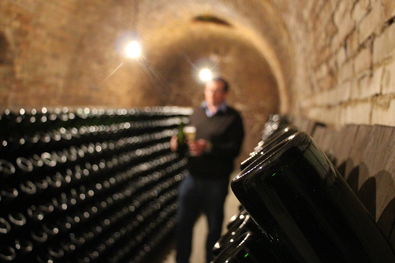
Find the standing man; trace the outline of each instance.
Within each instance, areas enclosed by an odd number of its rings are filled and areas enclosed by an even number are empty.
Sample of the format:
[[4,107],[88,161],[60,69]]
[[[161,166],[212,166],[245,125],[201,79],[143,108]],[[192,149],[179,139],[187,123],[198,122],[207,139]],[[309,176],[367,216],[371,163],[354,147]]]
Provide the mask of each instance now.
[[[188,142],[189,152],[188,169],[189,173],[180,185],[179,194],[179,204],[177,216],[178,223],[177,228],[177,251],[176,259],[177,263],[188,263],[191,252],[193,227],[201,212],[206,216],[208,225],[208,233],[206,241],[206,262],[209,263],[212,259],[212,249],[221,234],[224,212],[224,202],[227,194],[230,175],[234,167],[233,161],[240,151],[244,134],[242,119],[239,113],[233,108],[226,104],[229,87],[228,82],[221,78],[216,78],[206,83],[204,95],[206,99],[201,106],[195,109],[190,118],[190,124],[196,128],[196,140]],[[170,143],[172,151],[176,151],[178,147],[176,137],[173,137]]]

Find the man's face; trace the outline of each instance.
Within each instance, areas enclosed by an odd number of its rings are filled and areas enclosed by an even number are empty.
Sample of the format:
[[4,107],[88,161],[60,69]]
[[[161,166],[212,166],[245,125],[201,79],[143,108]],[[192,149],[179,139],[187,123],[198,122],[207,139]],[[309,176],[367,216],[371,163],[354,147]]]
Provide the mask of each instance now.
[[209,107],[210,106],[218,106],[225,102],[226,98],[227,92],[225,92],[223,85],[223,83],[219,81],[211,81],[206,84],[205,89],[205,99]]

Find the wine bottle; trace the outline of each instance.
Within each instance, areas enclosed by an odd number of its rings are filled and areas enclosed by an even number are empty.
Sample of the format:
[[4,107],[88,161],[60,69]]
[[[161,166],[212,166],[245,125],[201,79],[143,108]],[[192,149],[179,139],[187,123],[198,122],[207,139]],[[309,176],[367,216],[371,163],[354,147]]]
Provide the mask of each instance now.
[[287,142],[273,152],[260,159],[260,163],[236,176],[231,185],[235,194],[258,225],[274,234],[278,233],[280,237],[291,251],[298,262],[316,262],[320,263],[333,262],[349,262],[384,263],[395,262],[395,254],[389,243],[380,231],[366,209],[329,160],[314,144],[309,136],[304,133],[296,133],[287,139]]
[[186,141],[186,136],[184,132],[184,129],[185,125],[183,121],[182,120],[178,128],[177,137],[177,151],[180,155],[184,155],[187,153],[188,147]]
[[250,155],[250,157],[240,163],[240,170],[246,169],[245,168],[263,155],[278,144],[283,140],[290,136],[298,131],[295,127],[289,126],[286,127],[277,131],[269,137],[264,141],[261,142],[263,142],[257,150],[257,151]]
[[263,262],[278,263],[282,263],[273,254],[270,246],[267,240],[265,240],[262,236],[250,231],[246,231],[235,238],[235,240],[213,260],[213,263],[259,263]]

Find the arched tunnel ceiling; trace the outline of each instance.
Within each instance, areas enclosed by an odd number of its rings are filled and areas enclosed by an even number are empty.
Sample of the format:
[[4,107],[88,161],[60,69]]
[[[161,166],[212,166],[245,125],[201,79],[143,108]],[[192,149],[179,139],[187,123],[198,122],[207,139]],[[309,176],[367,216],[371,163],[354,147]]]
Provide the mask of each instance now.
[[[164,3],[160,1],[138,1],[138,7],[134,6],[137,16],[133,23],[141,34],[143,41],[147,47],[147,51],[154,53],[157,49],[156,55],[166,57],[167,52],[173,53],[178,49],[183,49],[177,43],[193,45],[195,49],[204,48],[203,44],[197,45],[192,41],[182,41],[182,39],[189,39],[191,35],[205,37],[210,42],[210,36],[220,35],[225,36],[227,31],[235,40],[239,39],[250,43],[249,47],[257,50],[259,54],[257,58],[264,58],[269,66],[268,70],[274,75],[279,92],[281,107],[283,111],[288,108],[289,100],[289,95],[286,91],[286,87],[290,80],[292,63],[288,63],[290,59],[288,36],[280,16],[270,1],[250,1],[226,0],[212,1],[208,0],[194,1],[179,1],[175,0]],[[232,26],[225,26],[218,24],[211,24],[207,22],[194,22],[194,18],[202,15],[215,17],[228,23]],[[253,66],[260,60],[255,61],[250,60],[248,64],[243,64],[244,67]],[[228,46],[233,44],[229,41]]]
[[[289,108],[290,98],[287,88],[291,80],[292,72],[292,66],[287,33],[279,15],[269,1],[265,0],[261,1],[255,0],[244,1],[236,0],[170,0],[166,1],[134,0],[125,0],[121,1],[106,1],[101,11],[95,10],[101,16],[89,25],[85,35],[81,42],[78,59],[86,59],[86,57],[103,57],[97,61],[92,61],[90,66],[85,63],[71,62],[68,86],[78,86],[75,79],[87,79],[79,82],[87,86],[94,86],[98,89],[110,90],[116,94],[120,91],[115,87],[127,82],[130,87],[140,86],[142,82],[153,85],[158,85],[158,81],[169,78],[168,74],[178,74],[186,72],[184,68],[178,68],[178,73],[175,62],[181,67],[186,66],[177,54],[184,50],[204,56],[216,56],[221,60],[221,54],[209,54],[203,51],[211,37],[224,37],[228,39],[222,43],[218,43],[218,51],[223,44],[228,49],[236,43],[249,43],[242,48],[252,49],[256,54],[249,59],[240,59],[244,64],[234,62],[233,67],[243,67],[243,71],[234,69],[231,76],[230,72],[224,74],[237,79],[241,74],[249,73],[246,69],[256,67],[257,63],[263,62],[266,68],[262,75],[266,75],[269,71],[274,77],[275,83],[267,82],[279,91],[274,93],[280,97],[276,102],[281,106],[270,111],[285,111]],[[116,51],[109,51],[115,39],[125,32],[137,32],[143,44],[145,56],[143,64],[149,68],[134,65],[130,62],[116,73],[109,81],[103,82],[103,72],[111,72],[118,64]],[[227,22],[230,26],[207,22],[197,22],[193,19],[199,16],[212,16]],[[136,94],[135,99],[149,104],[152,96],[141,97],[141,94]],[[174,67],[171,72],[163,67],[159,70],[160,65],[167,65]],[[258,82],[253,80],[254,75],[245,81],[245,85],[252,85],[249,81]],[[108,28],[112,29],[111,34],[103,36]],[[97,67],[108,68],[98,73]],[[177,86],[177,81],[173,81],[170,85]],[[190,39],[198,39],[199,45]],[[120,93],[117,100],[124,98]],[[237,53],[243,58],[242,52]],[[157,101],[151,101],[154,105]],[[186,53],[185,58],[190,55]],[[168,85],[164,83],[159,85]]]

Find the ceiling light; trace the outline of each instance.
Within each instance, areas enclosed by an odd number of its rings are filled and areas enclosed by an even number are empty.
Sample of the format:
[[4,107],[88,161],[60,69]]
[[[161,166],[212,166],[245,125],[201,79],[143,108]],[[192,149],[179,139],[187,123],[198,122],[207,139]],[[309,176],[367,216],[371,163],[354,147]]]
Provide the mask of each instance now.
[[142,53],[142,49],[141,44],[136,40],[134,40],[127,43],[124,48],[124,56],[127,58],[137,59],[137,58],[141,57]]
[[213,79],[214,75],[211,69],[207,68],[202,68],[199,72],[199,79],[203,82],[207,82]]

